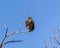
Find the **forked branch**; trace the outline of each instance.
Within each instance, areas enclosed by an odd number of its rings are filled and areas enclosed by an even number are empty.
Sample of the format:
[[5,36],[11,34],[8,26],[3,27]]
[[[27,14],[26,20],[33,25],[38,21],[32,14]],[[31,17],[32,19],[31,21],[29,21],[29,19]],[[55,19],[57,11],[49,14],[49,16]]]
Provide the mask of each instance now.
[[0,48],[3,48],[1,47],[9,43],[18,42],[22,42],[22,40],[14,40],[6,41],[4,44],[5,39],[10,36],[17,34],[26,33],[28,32],[28,30],[24,31],[15,31],[11,33],[7,33],[8,31],[8,27],[9,26],[5,25],[6,30],[4,36],[3,35],[2,40],[0,44]]

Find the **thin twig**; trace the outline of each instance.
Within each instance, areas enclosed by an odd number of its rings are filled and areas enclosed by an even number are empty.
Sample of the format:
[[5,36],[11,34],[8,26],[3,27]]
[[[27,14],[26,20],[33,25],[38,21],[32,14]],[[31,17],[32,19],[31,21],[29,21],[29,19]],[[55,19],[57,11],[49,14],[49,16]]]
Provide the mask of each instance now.
[[2,46],[3,46],[9,43],[18,42],[22,42],[22,40],[11,40],[13,41],[9,41],[5,42]]
[[44,43],[42,47],[43,48],[48,48],[45,41],[42,43]]
[[60,43],[54,36],[54,38],[58,45],[59,44],[60,46]]

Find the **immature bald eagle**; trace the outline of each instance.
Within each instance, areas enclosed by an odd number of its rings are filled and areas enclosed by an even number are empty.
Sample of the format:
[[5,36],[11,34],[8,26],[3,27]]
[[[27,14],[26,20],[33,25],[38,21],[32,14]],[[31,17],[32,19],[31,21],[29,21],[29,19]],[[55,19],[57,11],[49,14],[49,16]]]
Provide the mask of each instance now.
[[28,17],[28,20],[26,20],[26,28],[30,29],[29,30],[29,32],[33,31],[34,29],[34,20],[33,22],[32,17]]

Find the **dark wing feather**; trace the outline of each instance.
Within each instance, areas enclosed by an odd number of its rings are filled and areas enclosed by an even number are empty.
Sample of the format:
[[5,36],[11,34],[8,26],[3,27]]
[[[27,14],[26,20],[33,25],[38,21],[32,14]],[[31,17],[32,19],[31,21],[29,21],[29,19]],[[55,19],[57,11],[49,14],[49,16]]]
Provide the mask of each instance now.
[[29,32],[33,31],[35,26],[34,27],[34,23],[33,20],[30,24],[30,27]]

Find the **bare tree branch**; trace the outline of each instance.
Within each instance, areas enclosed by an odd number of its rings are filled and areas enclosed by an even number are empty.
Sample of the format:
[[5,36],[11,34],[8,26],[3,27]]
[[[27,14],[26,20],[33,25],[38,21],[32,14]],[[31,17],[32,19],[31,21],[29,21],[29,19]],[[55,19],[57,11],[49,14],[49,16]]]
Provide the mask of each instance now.
[[54,36],[54,38],[58,45],[60,45],[60,43]]
[[9,43],[18,42],[22,42],[22,40],[13,40],[5,42],[2,46],[3,46]]
[[7,36],[8,37],[16,34],[27,33],[29,31],[27,30],[19,32],[21,31],[15,31],[11,33],[7,33],[8,31],[8,27],[9,26],[5,25],[6,30],[4,36],[3,35],[2,40],[0,44],[0,48],[2,48],[2,46],[8,43],[17,42],[21,42],[21,40],[16,40],[8,41],[4,43],[4,42]]
[[6,30],[2,40],[0,46],[1,48],[2,46],[2,45],[4,42],[7,36],[8,28],[8,27],[9,26],[5,25]]
[[7,37],[10,36],[17,34],[26,33],[28,33],[28,30],[24,30],[26,31],[20,31],[22,32],[17,31],[11,32],[13,33],[9,33],[8,32]]
[[48,46],[47,46],[45,41],[44,40],[42,48],[48,48]]

